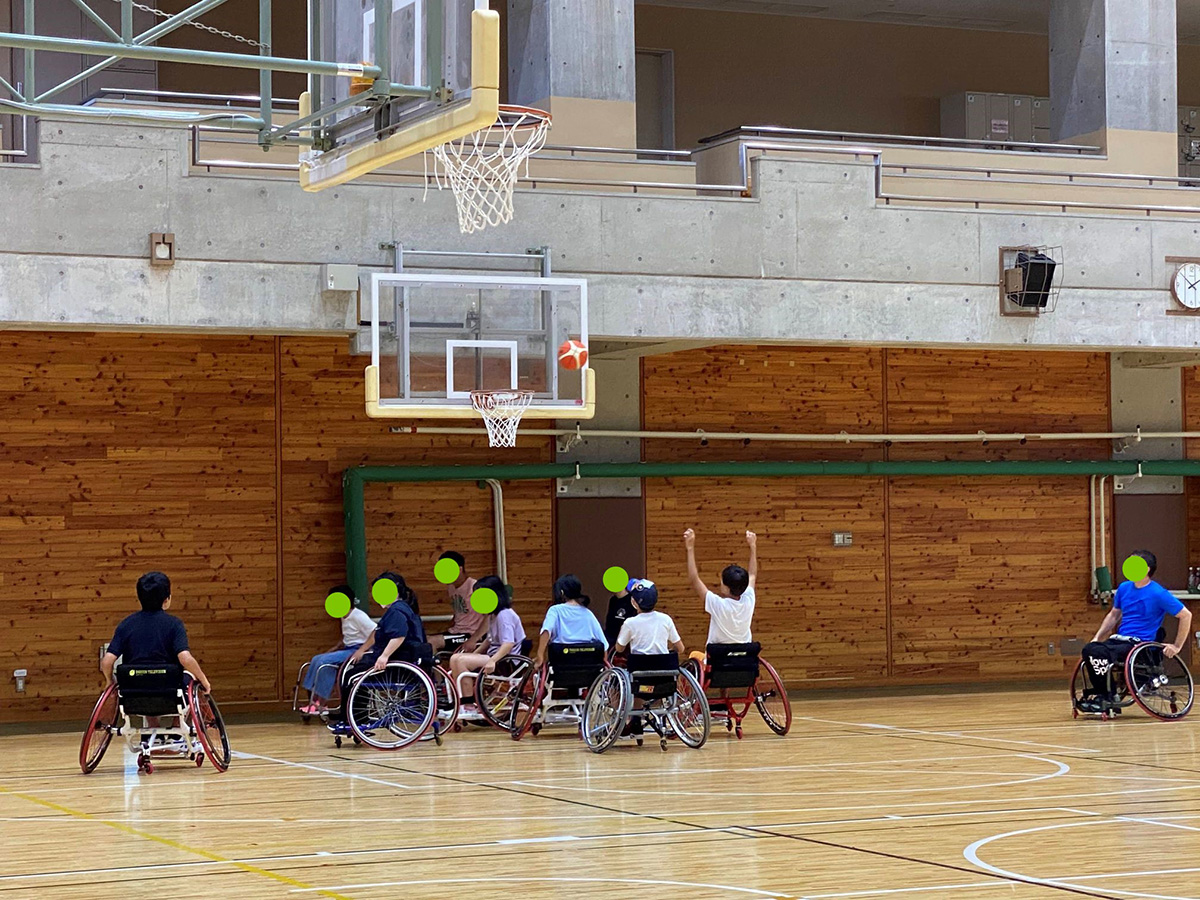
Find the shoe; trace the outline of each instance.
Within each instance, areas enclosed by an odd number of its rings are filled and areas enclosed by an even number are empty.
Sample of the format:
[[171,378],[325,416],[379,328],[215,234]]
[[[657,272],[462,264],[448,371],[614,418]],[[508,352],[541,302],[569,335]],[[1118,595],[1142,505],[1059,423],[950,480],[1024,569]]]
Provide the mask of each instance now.
[[1077,708],[1082,712],[1087,713],[1098,714],[1104,712],[1106,707],[1105,703],[1100,697],[1083,697],[1077,703]]

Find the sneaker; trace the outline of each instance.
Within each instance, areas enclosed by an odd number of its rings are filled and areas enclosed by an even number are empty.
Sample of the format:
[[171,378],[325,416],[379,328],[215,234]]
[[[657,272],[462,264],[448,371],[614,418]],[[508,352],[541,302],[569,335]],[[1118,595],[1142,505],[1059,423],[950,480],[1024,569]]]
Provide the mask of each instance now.
[[1104,702],[1101,698],[1093,696],[1081,698],[1077,703],[1077,707],[1081,712],[1098,714],[1104,712],[1105,708]]

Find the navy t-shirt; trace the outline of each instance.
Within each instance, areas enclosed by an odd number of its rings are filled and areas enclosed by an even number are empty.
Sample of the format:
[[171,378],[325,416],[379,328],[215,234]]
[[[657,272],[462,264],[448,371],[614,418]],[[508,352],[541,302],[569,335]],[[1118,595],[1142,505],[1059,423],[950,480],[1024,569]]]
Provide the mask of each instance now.
[[1168,591],[1156,582],[1151,581],[1145,587],[1137,588],[1133,582],[1125,581],[1118,586],[1113,606],[1123,612],[1116,634],[1144,641],[1154,641],[1166,615],[1177,615],[1183,607],[1182,603]]
[[404,637],[405,641],[393,657],[403,660],[411,660],[415,648],[411,645],[425,643],[426,635],[421,619],[408,603],[403,600],[396,600],[387,607],[376,629],[372,646],[369,652],[364,655],[364,661],[373,663],[393,639]]
[[151,611],[143,610],[128,616],[117,627],[106,651],[123,658],[123,664],[178,664],[178,654],[189,649],[185,626],[181,620],[161,610]]

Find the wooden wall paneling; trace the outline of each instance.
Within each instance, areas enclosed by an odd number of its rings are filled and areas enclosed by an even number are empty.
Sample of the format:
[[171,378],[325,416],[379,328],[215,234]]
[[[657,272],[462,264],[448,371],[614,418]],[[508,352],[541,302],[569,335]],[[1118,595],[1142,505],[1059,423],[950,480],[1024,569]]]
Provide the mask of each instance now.
[[[703,648],[710,618],[688,584],[682,534],[690,526],[697,531],[697,559],[702,578],[713,589],[720,583],[720,571],[731,562],[745,566],[749,555],[743,532],[750,528],[758,533],[760,574],[754,632],[766,655],[790,682],[842,683],[879,681],[886,673],[886,624],[884,604],[883,478],[819,478],[787,479],[651,479],[646,482],[647,538],[647,575],[660,585],[661,609],[673,616],[689,649]],[[833,548],[831,531],[852,530],[855,544],[850,548]]]
[[[1108,353],[1035,351],[891,349],[887,351],[888,429],[896,433],[1057,432],[1109,430]],[[1109,458],[1112,449],[1106,441],[1015,444],[897,444],[890,448],[891,459],[1010,459]]]
[[1101,615],[1088,601],[1088,507],[1085,482],[1077,478],[1018,479],[996,478],[894,478],[891,485],[891,557],[894,666],[898,678],[970,682],[994,679],[1017,679],[1066,673],[1077,660],[1047,653],[1049,641],[1057,647],[1063,636],[1089,637]]
[[[795,433],[881,432],[883,424],[882,393],[882,351],[869,348],[812,348],[773,346],[722,346],[643,358],[643,417],[646,430],[704,430],[709,431]],[[883,448],[871,445],[776,443],[754,443],[744,446],[737,442],[715,441],[703,448],[698,441],[645,441],[646,460],[791,459],[883,459]]]
[[97,696],[99,650],[121,617],[137,609],[135,579],[146,570],[160,569],[172,576],[176,612],[186,621],[193,649],[224,697],[269,701],[277,696],[276,644],[273,349],[270,338],[12,332],[0,334],[0,620],[10,637],[0,645],[0,669],[28,668],[27,692],[17,695],[11,678],[0,679],[0,717],[9,720],[84,711]]

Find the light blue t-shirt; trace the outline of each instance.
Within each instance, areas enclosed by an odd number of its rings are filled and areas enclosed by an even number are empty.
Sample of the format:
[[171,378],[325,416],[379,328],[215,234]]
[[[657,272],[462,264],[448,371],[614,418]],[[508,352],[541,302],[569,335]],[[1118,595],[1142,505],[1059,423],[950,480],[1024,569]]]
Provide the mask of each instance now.
[[588,608],[568,603],[558,603],[548,608],[541,630],[549,633],[551,642],[567,644],[596,642],[602,644],[607,650],[608,644],[599,622],[594,614]]
[[1117,629],[1117,634],[1143,641],[1154,641],[1166,615],[1177,615],[1184,605],[1168,591],[1156,582],[1152,581],[1144,587],[1138,588],[1129,580],[1118,585],[1113,607],[1122,611],[1122,617]]

